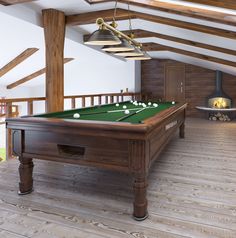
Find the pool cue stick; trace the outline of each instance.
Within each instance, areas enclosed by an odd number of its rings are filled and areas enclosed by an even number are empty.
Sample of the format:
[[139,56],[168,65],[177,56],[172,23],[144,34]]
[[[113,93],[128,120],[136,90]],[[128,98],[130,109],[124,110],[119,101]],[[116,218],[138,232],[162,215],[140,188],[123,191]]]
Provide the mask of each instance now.
[[147,108],[144,108],[140,109],[140,110],[130,114],[124,116],[116,120],[118,122],[128,118],[129,117],[134,115],[146,109]]
[[130,109],[126,109],[114,110],[108,111],[96,112],[86,113],[82,113],[80,114],[81,116],[86,115],[93,115],[106,113],[121,112],[127,110],[137,110],[142,108],[132,108]]

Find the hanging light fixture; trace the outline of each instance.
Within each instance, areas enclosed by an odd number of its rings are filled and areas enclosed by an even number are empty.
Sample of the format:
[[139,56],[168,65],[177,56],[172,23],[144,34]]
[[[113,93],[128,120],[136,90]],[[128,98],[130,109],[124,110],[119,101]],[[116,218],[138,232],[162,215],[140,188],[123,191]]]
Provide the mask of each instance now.
[[111,24],[107,24],[102,18],[97,18],[96,22],[99,27],[99,29],[92,33],[92,34],[89,39],[85,43],[85,44],[90,45],[101,45],[105,46],[101,49],[108,53],[114,53],[114,55],[118,56],[122,56],[129,60],[144,60],[151,59],[151,58],[146,52],[142,51],[142,44],[134,40],[134,35],[133,37],[132,31],[129,2],[128,4],[129,18],[129,28],[131,33],[130,36],[127,35],[120,31],[116,29],[117,25],[115,21],[117,6],[117,0],[116,0],[114,12],[113,21]]
[[130,60],[149,60],[152,58],[145,52],[144,51],[143,55],[139,56],[131,56],[125,57],[125,59]]
[[100,26],[99,29],[92,33],[92,34],[89,39],[85,42],[85,44],[90,45],[117,45],[121,44],[121,41],[113,32],[109,30],[105,27],[104,26]]
[[133,51],[124,52],[120,52],[114,53],[114,55],[119,56],[127,57],[142,56],[143,54],[142,49],[141,51],[140,47],[135,47]]
[[104,51],[109,52],[120,52],[133,51],[134,49],[134,48],[129,41],[125,40],[127,39],[120,38],[121,44],[117,45],[109,46],[105,46],[101,49]]

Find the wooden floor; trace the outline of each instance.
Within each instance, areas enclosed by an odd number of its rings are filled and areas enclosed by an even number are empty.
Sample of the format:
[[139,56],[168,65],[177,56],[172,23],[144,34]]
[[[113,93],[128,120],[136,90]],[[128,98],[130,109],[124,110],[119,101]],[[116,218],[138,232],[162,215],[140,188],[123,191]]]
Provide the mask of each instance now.
[[219,123],[196,119],[187,121],[186,132],[186,139],[182,140],[174,138],[160,158],[154,165],[150,174],[148,194],[150,218],[142,222],[135,221],[131,218],[132,208],[132,185],[131,180],[127,175],[101,170],[49,162],[36,161],[34,177],[35,190],[32,194],[25,196],[17,196],[17,190],[18,184],[17,161],[11,161],[0,164],[0,238],[17,238],[29,237],[40,238],[123,238],[127,237],[138,238],[180,238],[187,237],[210,238],[236,238],[236,123]]

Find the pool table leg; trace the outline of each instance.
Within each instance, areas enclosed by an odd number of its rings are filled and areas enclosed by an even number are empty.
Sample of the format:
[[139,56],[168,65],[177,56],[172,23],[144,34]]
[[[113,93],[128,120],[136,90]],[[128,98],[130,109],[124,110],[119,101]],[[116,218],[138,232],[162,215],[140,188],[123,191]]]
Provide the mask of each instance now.
[[20,163],[19,168],[19,178],[20,176],[19,190],[18,194],[21,195],[25,195],[31,193],[33,190],[33,179],[32,177],[33,173],[33,169],[34,165],[32,161],[32,158],[23,158],[21,155],[19,158]]
[[147,190],[147,176],[145,175],[141,176],[139,175],[135,175],[134,178],[134,209],[133,216],[135,220],[140,221],[144,220],[148,217],[147,206],[146,192]]
[[180,125],[179,130],[179,137],[181,138],[185,138],[185,123],[184,122]]

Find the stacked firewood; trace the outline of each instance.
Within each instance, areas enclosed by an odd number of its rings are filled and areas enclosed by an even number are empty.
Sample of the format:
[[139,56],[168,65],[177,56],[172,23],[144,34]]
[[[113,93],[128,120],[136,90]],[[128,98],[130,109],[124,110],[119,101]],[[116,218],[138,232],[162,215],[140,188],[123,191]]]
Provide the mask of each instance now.
[[220,121],[230,121],[231,120],[229,116],[226,114],[222,114],[224,113],[216,112],[218,113],[210,114],[209,116],[209,120],[215,121],[219,120]]

